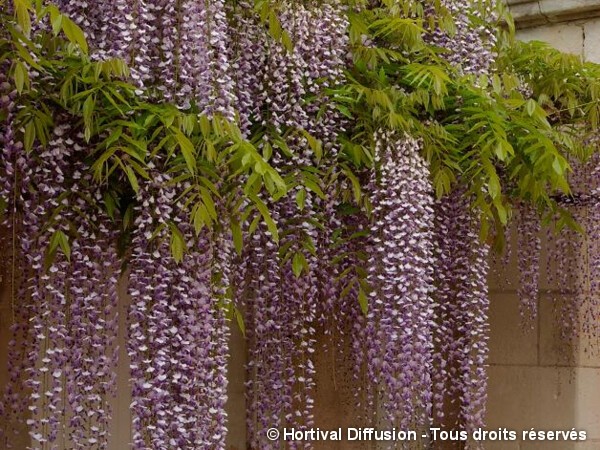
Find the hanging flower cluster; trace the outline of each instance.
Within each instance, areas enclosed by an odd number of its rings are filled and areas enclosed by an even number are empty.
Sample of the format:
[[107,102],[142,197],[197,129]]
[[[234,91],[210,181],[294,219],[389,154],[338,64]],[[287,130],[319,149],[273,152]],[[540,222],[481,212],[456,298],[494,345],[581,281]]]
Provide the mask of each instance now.
[[489,25],[493,19],[496,9],[494,0],[487,0],[476,3],[466,0],[453,1],[443,0],[441,5],[447,9],[454,21],[454,30],[451,34],[440,28],[433,29],[429,36],[433,43],[447,50],[445,57],[450,63],[459,68],[463,73],[479,75],[488,73],[496,56],[493,50],[496,40],[494,29]]
[[368,281],[373,290],[370,295],[366,326],[367,351],[364,357],[369,376],[382,397],[381,405],[392,425],[405,429],[428,425],[431,412],[432,395],[431,380],[432,365],[433,263],[432,233],[433,229],[433,194],[427,165],[420,155],[420,144],[412,139],[381,133],[376,136],[377,142],[375,161],[379,168],[372,194],[373,216],[370,237],[371,244]]
[[526,326],[532,327],[534,318],[537,317],[539,292],[540,274],[541,228],[540,218],[536,211],[530,206],[522,205],[518,211],[517,226],[517,252],[519,276],[519,296],[521,300],[521,316]]
[[[155,172],[151,181],[138,193],[138,207],[140,211],[135,227],[130,265],[129,289],[130,299],[128,350],[131,362],[133,404],[133,444],[135,449],[156,448],[223,448],[226,433],[224,408],[227,383],[225,370],[228,351],[227,325],[223,323],[224,310],[216,309],[217,293],[211,288],[216,249],[208,238],[189,239],[195,234],[175,210],[183,210],[182,205],[174,202],[178,186],[159,172]],[[178,266],[171,256],[168,231],[170,226],[177,227],[186,239],[186,245],[193,250]],[[162,230],[154,239],[150,239],[157,228]],[[226,259],[231,256],[223,251],[220,257]]]
[[[49,8],[47,18],[32,26],[53,44],[37,54],[37,40],[14,65],[0,72],[0,195],[14,243],[13,267],[29,267],[18,277],[13,274],[15,305],[9,386],[0,407],[5,430],[18,429],[26,406],[32,449],[107,448],[111,398],[115,392],[118,273],[125,266],[128,283],[127,351],[130,362],[134,449],[225,449],[227,429],[227,369],[230,319],[236,316],[246,334],[248,353],[246,388],[248,444],[253,449],[280,448],[264,434],[269,427],[304,429],[314,426],[315,350],[319,331],[333,340],[334,359],[351,351],[351,367],[360,386],[355,395],[361,415],[404,429],[424,428],[436,420],[444,426],[469,430],[483,426],[486,394],[488,247],[479,240],[479,211],[472,208],[473,198],[493,185],[474,178],[435,201],[434,191],[450,192],[457,151],[443,160],[430,149],[453,138],[453,128],[461,128],[461,102],[488,100],[480,86],[494,64],[493,1],[441,1],[455,27],[448,33],[440,22],[424,33],[421,25],[422,3],[389,6],[388,2],[282,1],[117,0],[113,3],[59,0],[58,4],[74,21]],[[599,243],[588,237],[575,238],[565,230],[550,252],[564,264],[574,265],[576,245],[587,249],[583,281],[564,271],[552,275],[575,301],[561,311],[566,329],[594,334],[600,269]],[[537,311],[539,231],[536,210],[523,204],[518,225],[524,319],[533,317]],[[573,214],[592,236],[598,233],[598,165],[594,163],[581,172],[581,193],[572,204]],[[57,59],[77,60],[76,45],[60,47],[59,31],[80,46],[82,75],[65,69]],[[52,106],[61,112],[45,118],[47,104],[35,95],[48,86],[61,86]],[[424,42],[442,48],[445,61],[421,51]],[[131,68],[130,85],[125,84],[126,70],[107,70],[121,63],[109,59],[122,58]],[[79,25],[90,43],[90,57],[85,56],[75,24]],[[440,9],[427,2],[424,19],[437,19]],[[17,91],[27,91],[27,101],[44,108],[17,104]],[[494,164],[503,159],[488,158],[486,170],[499,177]],[[45,51],[52,58],[44,68],[35,62]],[[27,21],[19,11],[19,29],[28,35]],[[311,443],[289,442],[289,448],[309,448]],[[444,109],[452,120],[436,122]],[[433,139],[421,131],[430,126]]]
[[[600,335],[600,330],[598,326],[598,310],[600,302],[596,293],[600,284],[600,268],[599,243],[595,237],[600,232],[598,198],[600,191],[600,165],[596,155],[587,162],[574,164],[572,182],[573,195],[562,199],[563,204],[581,227],[584,233],[579,233],[571,229],[564,228],[557,233],[551,226],[547,229],[548,264],[546,268],[546,277],[554,292],[554,310],[556,314],[556,321],[560,330],[560,339],[564,343],[562,356],[572,358],[575,350],[583,345],[585,352],[593,352],[591,345]],[[527,285],[532,284],[537,280],[529,279]]]
[[[240,292],[249,323],[247,328],[249,353],[247,391],[249,444],[254,448],[270,448],[275,445],[266,438],[263,431],[274,426],[310,427],[313,423],[314,351],[318,305],[332,293],[333,277],[327,275],[332,266],[326,261],[319,261],[317,254],[331,242],[313,224],[323,221],[318,212],[328,207],[317,196],[325,187],[314,173],[302,170],[314,166],[315,150],[303,136],[288,137],[285,145],[293,154],[290,161],[285,157],[280,142],[263,141],[263,149],[274,148],[271,163],[282,175],[291,171],[307,180],[306,186],[298,186],[283,199],[270,205],[273,219],[280,230],[284,230],[278,252],[267,227],[259,227],[251,238],[243,257],[244,287]],[[327,100],[325,90],[339,82],[342,75],[346,44],[344,15],[340,5],[335,2],[321,4],[293,5],[278,15],[283,31],[295,45],[287,49],[265,33],[263,25],[250,15],[250,5],[241,2],[233,11],[234,34],[232,64],[238,68],[238,98],[242,122],[247,132],[252,125],[273,127],[278,134],[285,135],[287,130],[306,131],[321,141],[324,164],[335,159],[334,143],[340,128],[339,115]]]
[[[28,405],[30,417],[28,425],[34,448],[66,446],[72,448],[106,447],[110,417],[110,398],[115,393],[116,335],[116,283],[115,274],[118,269],[116,250],[111,244],[115,236],[109,218],[100,210],[91,210],[88,202],[81,198],[83,186],[88,185],[91,175],[77,154],[85,149],[81,144],[83,136],[73,133],[70,125],[60,125],[55,128],[48,146],[34,158],[20,146],[5,146],[3,151],[13,153],[7,161],[16,161],[16,165],[6,164],[3,171],[7,181],[6,188],[17,189],[18,184],[29,179],[37,189],[12,198],[11,210],[20,211],[9,224],[22,236],[20,251],[32,271],[22,283],[19,312],[11,347],[24,346],[20,354],[12,352],[7,406],[12,417],[22,416],[23,405]],[[75,231],[77,235],[67,252],[55,255],[57,247],[64,246],[66,237]],[[26,375],[24,386],[20,382],[23,367]],[[13,436],[6,435],[8,446]],[[51,225],[45,228],[49,216]]]
[[434,342],[436,346],[434,379],[434,402],[437,420],[451,428],[461,427],[470,431],[483,425],[485,411],[486,389],[486,371],[488,328],[487,315],[489,303],[487,288],[488,248],[479,241],[477,225],[464,194],[458,192],[437,203],[435,209],[435,279],[437,284],[435,294],[436,305]]
[[[435,237],[436,323],[434,338],[435,343],[434,402],[437,419],[446,426],[470,431],[484,425],[487,378],[485,368],[487,358],[488,314],[487,276],[488,272],[488,248],[479,239],[479,226],[470,207],[467,193],[456,192],[436,202],[435,211]],[[496,38],[490,27],[476,25],[477,20],[485,24],[493,16],[494,6],[492,1],[476,6],[467,1],[451,2],[442,2],[455,20],[455,33],[450,35],[441,30],[434,30],[432,37],[433,43],[448,50],[447,59],[466,74],[487,75],[495,56],[492,50]]]

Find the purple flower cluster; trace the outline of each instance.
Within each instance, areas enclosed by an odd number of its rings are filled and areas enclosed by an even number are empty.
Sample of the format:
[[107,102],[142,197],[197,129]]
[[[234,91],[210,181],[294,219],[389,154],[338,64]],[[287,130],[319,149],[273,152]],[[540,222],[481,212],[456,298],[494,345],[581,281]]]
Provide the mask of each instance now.
[[439,28],[434,29],[427,37],[431,42],[449,51],[444,55],[446,59],[466,74],[480,75],[488,73],[496,57],[493,50],[496,40],[494,28],[488,25],[494,18],[496,9],[494,0],[487,0],[480,2],[476,2],[469,0],[442,0],[441,5],[446,8],[454,20],[454,33],[449,33]]
[[84,30],[93,50],[94,58],[118,57],[123,59],[130,65],[133,79],[140,88],[155,92],[167,100],[174,100],[183,108],[195,103],[204,114],[220,114],[230,119],[234,117],[234,104],[233,85],[229,61],[229,31],[224,0],[198,2],[191,0],[176,2],[168,0],[142,0],[131,2],[120,0],[106,4],[102,2],[90,6],[89,2],[61,0],[58,5]]
[[[436,202],[435,212],[435,277],[437,285],[435,296],[435,320],[438,325],[434,333],[435,352],[434,363],[434,409],[437,420],[450,428],[473,429],[484,425],[487,379],[485,368],[488,350],[488,310],[489,302],[487,290],[488,258],[488,247],[479,240],[478,231],[477,211],[471,211],[467,193],[459,191]],[[440,29],[434,30],[427,39],[448,51],[445,57],[465,74],[488,75],[495,56],[493,49],[495,37],[492,27],[484,25],[494,18],[494,1],[477,3],[466,0],[442,2],[454,19],[455,33],[450,34]]]
[[547,233],[548,251],[548,264],[546,268],[547,279],[554,292],[554,309],[562,343],[563,357],[572,358],[576,349],[583,346],[586,352],[592,352],[591,344],[600,337],[600,327],[598,323],[598,313],[600,302],[597,293],[600,286],[600,244],[596,238],[600,233],[600,207],[598,201],[600,194],[600,158],[594,156],[585,164],[573,163],[573,174],[570,181],[574,195],[563,199],[562,206],[566,207],[578,224],[582,226],[584,233],[582,234],[569,228],[564,228],[556,234],[550,226]]
[[[259,227],[247,245],[243,259],[244,283],[240,293],[247,315],[248,344],[247,419],[249,442],[252,448],[274,448],[276,444],[267,440],[264,431],[273,426],[311,427],[313,420],[314,360],[316,324],[320,305],[332,299],[335,286],[332,265],[318,258],[324,256],[321,250],[330,244],[330,238],[313,226],[320,208],[333,212],[334,205],[324,204],[311,191],[306,191],[303,209],[297,206],[296,197],[303,188],[299,186],[285,198],[269,205],[274,219],[283,232],[280,244],[287,255],[302,255],[307,267],[299,277],[292,271],[293,256],[280,255],[266,228]],[[264,28],[250,12],[251,5],[240,3],[232,12],[233,33],[231,63],[236,69],[236,92],[243,129],[247,132],[253,124],[273,126],[279,134],[290,128],[307,130],[323,142],[325,164],[334,159],[337,152],[333,144],[341,129],[339,115],[329,104],[325,90],[341,81],[347,44],[345,14],[338,2],[326,2],[322,5],[293,3],[278,16],[282,26],[293,42],[293,48],[287,49],[266,32]],[[295,155],[289,160],[276,151],[270,161],[282,175],[291,171],[297,174],[304,167],[314,166],[314,154],[306,139],[289,138],[287,143]],[[315,254],[308,251],[310,247],[318,248]],[[336,221],[333,213],[328,220]],[[291,443],[293,449],[301,444]]]
[[[221,267],[221,261],[230,258],[230,251],[225,248],[217,248],[219,239],[212,240],[207,236],[196,239],[187,218],[182,218],[183,205],[174,201],[179,187],[158,171],[152,171],[152,181],[141,188],[138,198],[138,217],[135,224],[129,279],[129,294],[131,298],[128,327],[128,352],[131,362],[132,387],[133,445],[135,449],[160,448],[225,448],[226,416],[224,409],[227,396],[226,360],[228,353],[228,325],[224,319],[225,310],[218,307],[218,295],[211,282],[213,272]],[[179,227],[190,251],[181,264],[177,264],[170,254],[168,221]],[[156,237],[152,236],[156,229],[161,230]],[[219,259],[214,255],[220,250]]]
[[[9,225],[18,232],[21,256],[30,268],[21,280],[18,302],[20,306],[13,329],[14,337],[11,343],[11,378],[5,397],[10,416],[17,417],[28,407],[28,424],[33,448],[107,448],[110,401],[115,389],[116,340],[116,278],[118,260],[112,243],[114,236],[109,219],[86,200],[85,195],[98,195],[87,190],[91,177],[82,162],[83,139],[67,125],[61,125],[65,118],[57,118],[57,126],[47,147],[28,155],[21,146],[4,145],[3,152],[10,157],[3,166],[3,175],[14,190],[24,181],[29,186],[10,198],[12,215]],[[60,253],[48,262],[47,255],[49,245],[59,231],[74,238],[70,241],[71,259]],[[10,449],[10,436],[6,435],[7,445]],[[46,228],[48,216],[53,219]],[[13,421],[12,428],[19,422]]]
[[366,320],[366,365],[371,379],[378,392],[380,403],[391,425],[406,429],[428,425],[431,412],[432,395],[431,391],[433,307],[432,293],[433,287],[433,193],[427,164],[420,155],[421,147],[417,141],[384,133],[377,133],[375,161],[379,168],[372,192],[373,214],[370,239],[371,243],[368,281],[372,289],[369,298],[369,309]]
[[434,336],[435,350],[433,383],[435,419],[448,428],[461,428],[469,431],[484,425],[487,374],[485,369],[488,351],[488,310],[489,304],[487,284],[488,258],[488,247],[479,241],[477,221],[470,207],[468,198],[464,192],[457,191],[435,204],[435,279],[437,284],[435,294],[435,321]]
[[541,227],[541,221],[537,213],[534,208],[528,205],[520,205],[518,210],[517,227],[517,252],[519,276],[519,293],[521,312],[521,316],[525,326],[532,327],[538,311],[538,303],[540,276]]

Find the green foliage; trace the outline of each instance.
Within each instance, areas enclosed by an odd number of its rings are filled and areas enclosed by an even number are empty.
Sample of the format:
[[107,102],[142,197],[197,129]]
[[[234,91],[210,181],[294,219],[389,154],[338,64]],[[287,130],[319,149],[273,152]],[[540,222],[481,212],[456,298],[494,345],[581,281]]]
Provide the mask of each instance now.
[[[0,60],[10,63],[10,78],[19,94],[19,136],[29,153],[48,143],[56,117],[67,115],[89,143],[88,163],[96,186],[102,187],[103,209],[121,226],[125,237],[132,226],[136,194],[154,169],[168,174],[172,182],[185,182],[189,186],[176,201],[182,203],[197,234],[213,230],[230,232],[237,252],[242,254],[244,238],[263,222],[276,242],[287,236],[270,215],[269,204],[291,194],[300,212],[304,211],[308,195],[323,199],[334,194],[349,214],[369,214],[371,204],[362,187],[373,167],[374,132],[382,129],[405,133],[421,140],[437,197],[442,197],[460,185],[467,190],[481,216],[482,239],[509,223],[513,203],[524,201],[533,204],[546,220],[559,214],[559,226],[577,226],[556,201],[556,195],[570,195],[568,179],[571,159],[585,160],[594,150],[587,142],[596,133],[600,119],[600,67],[559,52],[539,42],[521,43],[514,41],[512,21],[504,9],[498,14],[505,27],[498,27],[497,63],[490,78],[463,75],[445,61],[441,50],[427,43],[423,36],[436,26],[452,34],[454,21],[437,0],[423,2],[386,0],[373,4],[364,0],[346,0],[353,60],[344,82],[326,92],[336,108],[353,124],[338,141],[341,157],[330,161],[320,141],[303,130],[287,130],[281,135],[266,127],[257,127],[251,139],[244,139],[236,124],[219,117],[206,118],[193,108],[184,111],[139,92],[128,82],[129,70],[121,60],[92,61],[82,30],[52,4],[36,0],[14,0],[13,16],[3,14],[0,35]],[[254,11],[273,40],[292,52],[294,43],[279,19],[284,4],[276,0],[254,0]],[[288,166],[276,170],[268,163],[274,152],[292,158],[287,142],[300,139],[314,152],[314,165],[307,167]],[[282,259],[299,276],[308,271],[305,255],[315,251],[310,237],[302,237],[301,250],[290,246],[280,248]],[[351,280],[347,291],[369,292],[359,267],[351,267],[344,277]],[[171,246],[175,259],[183,258],[186,245],[177,226],[170,224]],[[67,256],[69,235],[55,237],[51,256],[60,248]],[[342,229],[335,242],[362,238]],[[51,29],[33,32],[33,22],[47,20]],[[218,205],[225,205],[228,221],[224,221]],[[436,14],[425,15],[426,8],[435,8]],[[320,226],[318,214],[314,225]]]
[[[547,221],[558,214],[565,223],[574,223],[555,200],[557,195],[570,195],[568,177],[571,158],[584,159],[593,150],[586,145],[587,138],[596,132],[599,118],[600,66],[583,62],[577,57],[563,54],[541,43],[524,44],[515,41],[509,15],[502,9],[498,15],[509,27],[498,29],[497,62],[491,78],[463,75],[442,58],[439,49],[424,42],[423,36],[431,26],[420,10],[405,13],[406,5],[383,1],[378,6],[349,14],[351,41],[353,45],[354,64],[348,71],[346,83],[331,91],[331,96],[338,104],[338,109],[353,121],[352,132],[342,138],[344,156],[355,171],[371,165],[373,148],[372,135],[377,130],[394,130],[420,139],[429,164],[436,195],[441,198],[458,185],[465,186],[481,219],[483,240],[506,225],[510,218],[512,205],[519,201],[531,202]],[[442,9],[438,25],[453,33]],[[523,93],[533,90],[531,98]]]
[[[35,155],[39,147],[47,144],[57,117],[68,117],[71,124],[82,132],[89,145],[86,160],[92,172],[95,185],[103,190],[103,207],[108,215],[121,225],[125,236],[133,223],[133,205],[142,181],[151,179],[150,169],[169,174],[173,183],[187,183],[188,187],[177,200],[183,204],[196,233],[226,226],[217,210],[217,200],[231,209],[233,239],[236,249],[241,252],[242,241],[239,216],[254,217],[264,220],[274,239],[278,240],[278,231],[267,207],[259,195],[278,199],[288,192],[288,184],[270,164],[254,144],[243,138],[236,124],[217,116],[210,118],[201,115],[193,108],[183,111],[168,103],[148,101],[128,80],[129,70],[124,62],[117,59],[94,61],[87,56],[88,49],[82,30],[52,4],[17,0],[15,4],[15,16],[2,16],[2,23],[7,27],[0,40],[2,59],[11,62],[10,75],[18,92],[21,108],[17,117],[19,137],[27,150]],[[178,227],[170,222],[171,248],[174,257],[178,262],[184,257],[186,243]],[[48,255],[52,259],[60,247],[68,257],[68,238],[61,230],[53,235]],[[32,20],[42,21],[47,19],[51,22],[52,30],[30,33]],[[32,81],[30,74],[32,70],[43,83]]]

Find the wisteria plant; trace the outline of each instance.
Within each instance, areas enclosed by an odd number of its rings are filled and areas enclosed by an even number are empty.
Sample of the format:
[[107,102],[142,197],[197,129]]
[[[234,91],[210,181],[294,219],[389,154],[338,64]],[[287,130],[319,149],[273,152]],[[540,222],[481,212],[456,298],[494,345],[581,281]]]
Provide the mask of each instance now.
[[[317,336],[325,336],[335,359],[349,361],[357,386],[354,400],[362,417],[404,428],[425,428],[434,423],[469,430],[484,425],[488,326],[487,260],[490,247],[500,249],[515,209],[521,211],[519,226],[532,249],[523,260],[523,314],[536,315],[540,227],[551,222],[565,235],[557,242],[560,254],[578,253],[565,244],[584,242],[589,266],[584,290],[566,311],[566,331],[597,332],[591,291],[598,282],[598,255],[589,234],[597,231],[597,163],[595,141],[600,113],[600,68],[537,43],[515,43],[509,14],[493,1],[334,0],[316,1],[252,0],[99,2],[16,0],[0,3],[0,203],[11,261],[12,333],[8,382],[0,409],[3,446],[14,446],[16,431],[28,430],[31,449],[107,448],[116,385],[119,277],[128,281],[126,348],[130,363],[132,446],[137,449],[225,449],[227,433],[227,371],[231,321],[245,334],[248,356],[246,385],[248,445],[254,449],[281,448],[264,436],[267,428],[288,426],[300,429],[314,426]],[[289,448],[305,448],[309,443],[290,442]]]

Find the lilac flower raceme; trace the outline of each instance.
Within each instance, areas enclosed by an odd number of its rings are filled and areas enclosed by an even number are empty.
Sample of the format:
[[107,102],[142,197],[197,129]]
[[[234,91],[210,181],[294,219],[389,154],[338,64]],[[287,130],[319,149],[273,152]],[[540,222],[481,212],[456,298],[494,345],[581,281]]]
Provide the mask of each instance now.
[[436,282],[435,301],[435,320],[437,325],[434,332],[435,350],[434,358],[435,368],[433,377],[434,389],[434,408],[436,419],[449,428],[461,428],[470,431],[482,426],[484,422],[487,377],[485,369],[489,326],[487,320],[489,303],[487,288],[488,248],[479,241],[478,229],[467,198],[462,192],[458,191],[435,204],[435,278]]
[[517,253],[519,273],[519,296],[521,300],[521,316],[525,325],[531,327],[534,320],[537,316],[540,276],[540,268],[541,234],[540,236],[541,226],[540,219],[536,211],[530,205],[521,205],[518,211],[517,228],[518,240],[517,249]]
[[[469,202],[465,192],[457,192],[436,202],[435,237],[436,270],[435,275],[437,286],[435,296],[436,325],[434,333],[435,348],[434,359],[434,408],[436,417],[442,424],[452,428],[461,428],[469,431],[484,425],[487,377],[485,367],[487,355],[488,324],[487,261],[488,247],[479,241],[478,232],[479,226],[474,217],[477,213],[469,210]],[[456,32],[451,35],[440,29],[433,30],[427,38],[448,51],[446,58],[466,74],[487,75],[495,56],[493,52],[495,37],[491,27],[476,25],[476,20],[485,23],[491,21],[495,9],[493,1],[475,5],[467,0],[442,2],[454,19]]]
[[[224,448],[226,431],[224,410],[227,383],[225,370],[228,348],[226,323],[211,284],[214,269],[222,266],[223,262],[215,262],[218,247],[204,236],[196,238],[190,225],[183,220],[178,210],[183,209],[181,204],[172,205],[177,191],[168,178],[156,171],[152,171],[152,182],[143,187],[138,197],[140,213],[135,225],[129,287],[131,298],[128,347],[133,381],[133,445],[135,449],[158,448]],[[190,251],[179,266],[171,257],[168,238],[169,222],[180,228]],[[162,225],[167,227],[152,240],[153,231]],[[228,251],[222,251],[219,261],[228,260]]]
[[[26,403],[30,416],[27,423],[32,441],[31,448],[106,448],[108,436],[107,426],[110,420],[110,399],[114,393],[115,381],[116,295],[114,274],[118,268],[115,248],[111,245],[114,237],[108,225],[108,219],[78,195],[78,191],[90,183],[81,174],[88,171],[80,162],[82,136],[68,136],[72,130],[69,125],[60,125],[60,119],[47,148],[40,151],[35,159],[21,147],[13,147],[19,152],[12,182],[17,182],[19,176],[28,178],[37,187],[17,197],[11,207],[18,221],[20,251],[32,270],[22,282],[20,302],[24,303],[23,321],[16,330],[15,340],[26,339],[23,353],[13,363],[8,391],[10,397],[29,392]],[[76,235],[69,246],[73,253],[70,262],[63,253],[57,253],[53,261],[47,262],[47,248],[59,233],[70,235]],[[25,366],[25,386],[20,386],[18,380],[14,370]],[[75,208],[88,214],[96,222],[87,222],[74,212]],[[42,226],[50,215],[55,223],[46,229]],[[10,404],[12,411],[18,416],[19,406]]]
[[[247,388],[249,441],[252,448],[266,449],[276,445],[265,438],[264,431],[273,426],[293,426],[299,429],[311,426],[313,421],[314,353],[317,311],[323,295],[334,295],[334,291],[324,280],[334,283],[333,276],[323,276],[321,287],[316,274],[325,267],[310,250],[318,243],[327,246],[329,238],[321,236],[314,225],[321,204],[312,191],[298,188],[284,199],[269,205],[274,219],[283,232],[280,247],[285,253],[279,255],[269,233],[260,226],[248,244],[244,259],[245,283],[243,303],[247,314],[249,355]],[[330,109],[323,114],[320,107],[327,104],[325,89],[340,82],[347,39],[344,34],[345,22],[340,4],[326,2],[321,5],[309,3],[305,5],[295,3],[278,15],[282,25],[294,44],[292,49],[286,49],[265,32],[264,27],[248,14],[250,6],[242,2],[232,11],[233,23],[243,23],[248,31],[239,35],[234,31],[232,64],[239,69],[237,91],[242,123],[246,132],[253,124],[267,125],[282,134],[288,129],[305,129],[323,141],[327,159],[335,160],[336,152],[334,146],[339,120],[336,112]],[[283,175],[289,171],[299,174],[302,168],[314,166],[314,153],[304,138],[293,137],[286,143],[295,154],[289,161],[279,152],[274,152],[270,162]],[[292,266],[302,259],[306,264],[299,275]],[[315,104],[306,104],[306,95],[315,95]],[[298,206],[297,195],[304,195],[302,207]],[[292,448],[307,444],[291,443]]]
[[433,302],[431,297],[433,285],[432,273],[433,255],[433,193],[427,165],[420,155],[420,144],[413,139],[380,132],[376,137],[376,163],[379,168],[372,192],[373,214],[368,282],[371,288],[367,318],[367,352],[364,357],[375,387],[380,393],[381,404],[387,420],[394,426],[409,430],[428,425],[432,401],[431,379],[432,363],[432,326]]
[[556,233],[551,226],[547,231],[548,263],[546,270],[547,279],[554,292],[553,299],[557,325],[563,358],[572,359],[578,349],[582,348],[586,352],[591,353],[593,349],[591,343],[596,341],[600,335],[600,329],[598,325],[598,310],[600,302],[596,293],[600,285],[600,245],[594,237],[600,233],[598,197],[600,193],[600,166],[598,156],[593,156],[586,164],[574,163],[571,184],[574,195],[560,199],[563,207],[567,208],[577,223],[581,225],[583,234],[569,228],[564,228]]

